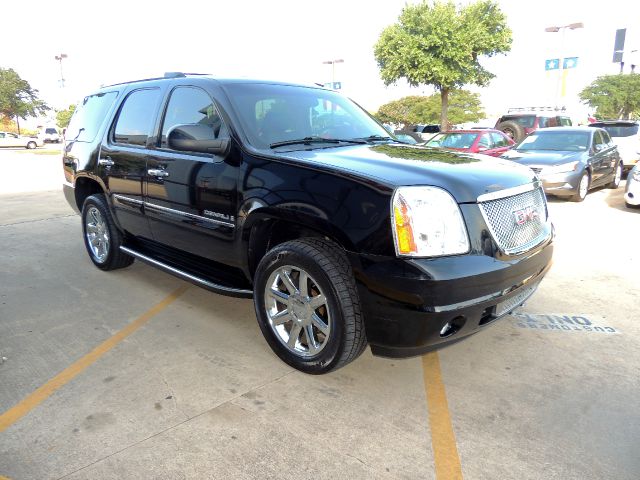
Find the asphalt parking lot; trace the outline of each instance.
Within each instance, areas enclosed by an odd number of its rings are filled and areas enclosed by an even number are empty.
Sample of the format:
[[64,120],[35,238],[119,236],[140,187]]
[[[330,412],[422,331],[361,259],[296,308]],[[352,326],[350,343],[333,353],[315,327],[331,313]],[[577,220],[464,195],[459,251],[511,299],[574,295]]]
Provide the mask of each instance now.
[[92,266],[82,243],[80,221],[61,196],[59,155],[0,150],[0,479],[251,479],[373,479],[640,479],[640,264],[640,211],[624,208],[623,189],[593,191],[582,204],[550,199],[549,208],[557,230],[554,266],[534,297],[520,311],[470,339],[424,357],[396,361],[373,357],[368,351],[355,362],[332,374],[316,378],[294,371],[272,354],[257,326],[251,301],[217,296],[138,262],[123,271],[105,273]]

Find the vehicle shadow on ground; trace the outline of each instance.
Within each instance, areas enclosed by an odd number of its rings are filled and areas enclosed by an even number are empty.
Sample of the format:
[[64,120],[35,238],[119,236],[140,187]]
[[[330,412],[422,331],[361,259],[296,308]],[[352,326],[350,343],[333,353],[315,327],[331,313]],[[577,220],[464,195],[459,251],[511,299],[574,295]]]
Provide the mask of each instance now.
[[621,182],[620,187],[614,190],[609,190],[607,195],[605,199],[606,203],[611,207],[626,212],[633,214],[640,214],[640,208],[630,208],[626,206],[624,198],[624,194],[625,190],[626,182]]

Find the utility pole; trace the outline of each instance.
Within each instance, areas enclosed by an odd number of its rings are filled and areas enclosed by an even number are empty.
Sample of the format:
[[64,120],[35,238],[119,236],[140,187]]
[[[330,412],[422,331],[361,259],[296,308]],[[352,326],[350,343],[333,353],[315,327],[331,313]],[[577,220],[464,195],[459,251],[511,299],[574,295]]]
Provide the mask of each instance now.
[[65,88],[65,78],[64,80],[63,72],[62,61],[68,57],[66,53],[61,53],[60,55],[56,55],[55,58],[59,63],[60,67],[60,84],[61,88]]
[[331,86],[332,89],[335,89],[335,82],[336,84],[335,75],[335,64],[338,63],[344,63],[344,59],[336,59],[332,60],[329,60],[321,62],[324,64],[328,64],[332,65],[332,69]]
[[565,34],[566,29],[575,30],[575,29],[584,28],[583,22],[579,22],[560,26],[553,26],[545,28],[545,32],[550,32],[554,33],[561,32],[560,54],[559,65],[559,73],[556,85],[555,102],[555,107],[558,108],[559,104],[559,98],[561,90],[561,83],[563,96],[564,96],[567,72],[565,66],[565,54],[564,50]]

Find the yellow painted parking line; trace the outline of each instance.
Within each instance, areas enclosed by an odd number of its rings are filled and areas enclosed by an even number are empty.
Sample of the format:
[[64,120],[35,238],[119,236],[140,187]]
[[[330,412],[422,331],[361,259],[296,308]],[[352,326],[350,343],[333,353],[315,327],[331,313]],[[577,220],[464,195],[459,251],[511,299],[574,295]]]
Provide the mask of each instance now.
[[[56,391],[73,379],[115,346],[142,326],[149,320],[173,302],[188,289],[188,284],[177,289],[157,304],[84,356],[40,387],[16,405],[0,415],[0,432],[5,430],[44,401]],[[5,478],[0,476],[0,480]]]
[[442,378],[438,353],[434,351],[426,354],[422,358],[425,390],[427,399],[433,452],[434,456],[436,477],[437,480],[463,480],[462,471],[449,411],[445,388]]

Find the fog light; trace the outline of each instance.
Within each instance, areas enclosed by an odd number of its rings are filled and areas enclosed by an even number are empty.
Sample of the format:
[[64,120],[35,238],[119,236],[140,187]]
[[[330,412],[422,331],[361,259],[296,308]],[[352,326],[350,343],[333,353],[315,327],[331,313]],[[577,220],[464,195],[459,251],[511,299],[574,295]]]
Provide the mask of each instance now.
[[439,333],[442,338],[448,337],[456,333],[465,325],[466,319],[464,316],[458,316],[450,321],[445,323],[441,329]]

